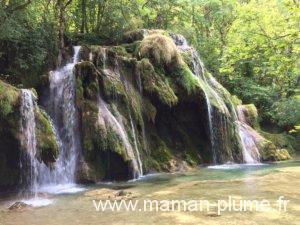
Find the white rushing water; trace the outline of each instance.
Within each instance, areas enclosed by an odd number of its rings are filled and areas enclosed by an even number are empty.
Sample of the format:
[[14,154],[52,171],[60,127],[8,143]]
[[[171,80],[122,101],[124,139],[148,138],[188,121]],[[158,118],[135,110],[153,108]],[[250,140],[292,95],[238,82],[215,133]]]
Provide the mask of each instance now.
[[[43,162],[38,161],[37,156],[36,124],[35,121],[35,111],[40,110],[37,106],[36,102],[36,98],[31,90],[23,89],[21,91],[21,100],[20,115],[21,113],[20,127],[21,141],[22,151],[20,163],[21,170],[23,173],[22,177],[23,177],[22,183],[24,184],[29,192],[26,199],[21,200],[21,201],[34,207],[46,206],[47,205],[52,204],[52,200],[47,199],[38,197],[39,189],[40,185],[47,176],[49,176],[50,170]],[[34,196],[31,198],[32,194]]]
[[139,168],[139,176],[143,176],[143,167],[141,159],[139,150],[138,145],[136,133],[136,129],[133,122],[132,116],[130,114],[130,121],[132,130],[134,145],[135,153],[137,160]]
[[[98,120],[99,124],[112,128],[118,135],[121,139],[126,151],[127,155],[131,161],[134,178],[135,180],[143,175],[143,167],[139,149],[138,144],[135,125],[133,120],[129,108],[128,110],[130,122],[133,138],[133,143],[131,144],[120,113],[115,106],[113,114],[108,105],[99,93],[99,98],[98,102],[99,106],[99,111]],[[107,65],[107,53],[106,48],[102,48],[101,50],[102,64],[102,68],[105,73],[111,76],[119,75],[125,88],[127,92],[131,89],[131,85],[129,83],[126,78],[122,77],[119,66],[118,61],[115,62],[116,68],[114,68],[114,71],[110,70]],[[143,136],[145,131],[143,125]],[[145,146],[145,139],[144,144]]]
[[259,164],[260,162],[260,155],[256,142],[260,136],[255,130],[245,123],[238,121],[237,124],[239,132],[239,136],[240,134],[243,150],[243,159],[245,163],[250,164]]
[[[78,114],[75,103],[76,87],[76,80],[74,72],[74,68],[79,59],[80,46],[75,46],[72,61],[63,67],[51,72],[50,77],[50,96],[48,108],[51,118],[52,118],[60,140],[61,146],[59,155],[53,171],[51,171],[50,178],[47,183],[53,193],[57,185],[57,191],[61,193],[61,185],[65,185],[66,188],[72,185],[72,189],[70,192],[74,191],[72,184],[76,183],[75,182],[76,165],[81,149],[78,119]],[[48,188],[44,188],[44,190],[48,190]],[[77,191],[81,191],[80,187]]]
[[102,98],[99,94],[99,101],[98,99],[99,107],[99,114],[98,119],[99,123],[103,123],[104,122],[107,128],[109,128],[113,129],[120,138],[125,148],[127,155],[131,161],[133,170],[134,178],[138,178],[142,173],[138,161],[135,156],[133,148],[130,142],[120,115],[115,116],[110,110],[108,105],[107,104]]
[[[20,129],[21,137],[21,144],[23,151],[20,164],[22,171],[29,171],[29,174],[24,174],[23,178],[28,190],[33,194],[33,198],[26,198],[22,200],[25,203],[34,206],[44,206],[52,203],[53,201],[48,199],[39,197],[37,193],[49,193],[53,194],[72,193],[85,190],[75,184],[75,176],[77,159],[80,151],[80,140],[76,107],[75,102],[76,81],[73,71],[75,65],[78,61],[80,46],[74,47],[74,55],[72,61],[65,66],[55,71],[51,72],[50,77],[50,93],[49,110],[51,117],[37,106],[35,97],[32,91],[22,88],[20,113],[21,113]],[[35,111],[38,110],[46,116],[47,116],[52,127],[53,133],[56,137],[56,140],[59,147],[59,157],[52,170],[37,159],[37,147],[36,134]]]
[[20,128],[21,138],[21,145],[24,152],[20,163],[21,167],[25,166],[24,170],[28,169],[29,166],[30,175],[25,174],[26,181],[25,182],[26,184],[35,195],[37,194],[38,184],[38,171],[39,163],[36,157],[37,152],[36,131],[35,115],[34,113],[36,106],[34,94],[30,90],[22,89],[21,92],[21,106],[20,110],[21,114]]
[[48,116],[45,111],[41,111],[49,120],[59,148],[59,155],[57,161],[51,169],[42,162],[37,161],[36,155],[35,118],[34,111],[39,109],[36,104],[34,96],[32,92],[28,90],[22,90],[21,117],[21,122],[22,146],[27,152],[26,157],[31,160],[23,159],[23,163],[30,167],[30,177],[28,178],[30,185],[30,189],[34,194],[35,198],[30,200],[43,204],[44,199],[37,199],[38,192],[59,193],[73,193],[77,191],[82,191],[83,189],[74,185],[75,179],[76,166],[81,144],[80,139],[76,107],[75,102],[76,81],[73,71],[75,65],[78,61],[80,47],[74,47],[74,55],[72,61],[65,66],[55,71],[51,72],[50,77],[50,97],[48,109],[51,116]]

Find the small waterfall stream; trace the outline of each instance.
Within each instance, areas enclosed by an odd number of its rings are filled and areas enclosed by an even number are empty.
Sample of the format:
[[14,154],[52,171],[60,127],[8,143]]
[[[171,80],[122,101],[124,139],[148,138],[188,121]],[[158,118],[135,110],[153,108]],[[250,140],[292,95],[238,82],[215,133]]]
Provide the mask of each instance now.
[[80,147],[81,146],[79,130],[77,109],[75,104],[76,84],[75,76],[73,70],[75,65],[79,60],[80,46],[75,46],[73,60],[65,66],[51,73],[50,78],[50,96],[48,108],[51,118],[53,118],[54,123],[62,144],[61,145],[60,153],[54,170],[52,171],[52,175],[50,183],[55,184],[66,184],[75,183],[76,163],[81,150]]
[[74,47],[74,56],[72,61],[65,66],[55,71],[51,72],[50,77],[50,97],[47,109],[50,115],[43,111],[44,115],[48,117],[59,148],[59,155],[53,169],[48,168],[44,163],[37,160],[37,151],[35,127],[35,110],[42,110],[37,107],[36,100],[33,94],[30,90],[22,90],[21,111],[21,145],[26,151],[26,159],[22,158],[21,166],[27,166],[30,170],[30,176],[27,183],[36,198],[39,192],[58,193],[64,193],[80,191],[83,188],[76,188],[74,184],[75,182],[76,163],[81,150],[80,138],[75,100],[76,82],[73,70],[75,65],[78,61],[80,46]]
[[24,202],[31,205],[36,206],[43,206],[48,205],[52,203],[52,201],[47,199],[40,199],[38,195],[40,187],[44,181],[49,179],[50,169],[42,162],[37,159],[37,145],[36,132],[35,111],[40,110],[37,106],[36,102],[36,98],[31,90],[23,89],[21,91],[21,102],[20,111],[21,117],[20,122],[21,146],[22,148],[20,164],[20,168],[23,173],[21,183],[25,185],[26,189],[25,195],[26,199],[22,200]]
[[139,176],[142,176],[143,174],[143,167],[142,162],[140,156],[137,140],[136,131],[136,130],[131,114],[130,116],[130,121],[132,130],[133,138],[134,143],[135,153],[137,160],[139,168]]
[[135,179],[139,177],[142,173],[138,161],[135,156],[133,148],[130,142],[120,115],[114,116],[114,114],[110,111],[109,107],[105,101],[104,101],[100,95],[99,96],[99,101],[98,99],[99,107],[99,115],[98,120],[101,121],[100,123],[104,120],[105,123],[107,127],[112,129],[117,133],[121,140],[125,148],[127,155],[131,161],[133,173]]
[[34,111],[36,106],[35,102],[35,98],[31,90],[23,89],[21,91],[21,106],[20,110],[21,114],[20,128],[21,136],[21,145],[25,152],[22,157],[21,163],[21,167],[25,166],[25,167],[29,168],[30,174],[26,178],[26,186],[27,184],[36,197],[38,186],[38,171],[39,163],[36,157],[37,151],[36,133],[35,130],[36,128]]
[[246,164],[255,164],[260,163],[260,154],[258,149],[256,145],[256,140],[259,138],[259,134],[251,127],[247,124],[246,118],[244,110],[245,110],[243,106],[238,106],[237,109],[238,120],[237,124],[242,143],[243,147],[243,158]]
[[[109,104],[105,102],[100,93],[99,92],[98,103],[99,107],[98,120],[99,125],[108,129],[112,129],[119,137],[126,151],[126,153],[131,162],[132,172],[134,179],[139,178],[143,173],[142,161],[141,161],[136,132],[136,128],[129,109],[128,110],[132,134],[133,139],[131,143],[123,122],[122,117],[116,107],[111,108]],[[109,74],[122,76],[119,69],[119,65],[117,59],[113,68],[110,68],[107,61],[107,48],[101,48],[98,57],[100,57],[101,65],[103,72]],[[127,91],[127,85],[126,80],[122,77],[123,83]]]
[[[179,50],[184,51],[190,50],[192,55],[192,61],[193,71],[194,75],[198,78],[202,87],[204,93],[207,106],[209,131],[210,133],[211,149],[213,157],[213,162],[214,164],[218,163],[218,157],[216,148],[219,147],[216,145],[222,143],[222,140],[218,141],[218,137],[214,131],[215,127],[214,118],[214,108],[211,103],[211,101],[215,101],[218,105],[223,113],[231,116],[240,139],[244,162],[248,164],[254,164],[259,163],[260,159],[258,150],[255,144],[255,135],[252,135],[250,131],[253,129],[240,119],[237,115],[236,109],[230,99],[228,99],[230,106],[230,110],[216,90],[220,88],[221,92],[224,88],[211,76],[206,77],[205,72],[204,65],[200,58],[198,54],[193,48],[188,45],[186,40],[183,36],[179,35],[174,35],[173,39]],[[222,134],[221,132],[222,139],[225,135],[225,137],[229,138],[226,123],[227,123],[225,119],[221,118]]]

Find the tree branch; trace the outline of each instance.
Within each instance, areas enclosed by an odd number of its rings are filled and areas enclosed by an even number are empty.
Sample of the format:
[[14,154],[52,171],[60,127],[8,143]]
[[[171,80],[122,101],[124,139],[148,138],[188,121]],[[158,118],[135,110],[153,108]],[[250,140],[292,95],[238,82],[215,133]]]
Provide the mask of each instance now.
[[9,7],[9,5],[6,9],[7,13],[11,13],[15,11],[23,10],[24,9],[30,4],[31,4],[31,0],[28,0],[28,1],[22,4],[16,6],[12,8]]
[[65,9],[70,3],[71,5],[72,0],[68,0],[64,6]]

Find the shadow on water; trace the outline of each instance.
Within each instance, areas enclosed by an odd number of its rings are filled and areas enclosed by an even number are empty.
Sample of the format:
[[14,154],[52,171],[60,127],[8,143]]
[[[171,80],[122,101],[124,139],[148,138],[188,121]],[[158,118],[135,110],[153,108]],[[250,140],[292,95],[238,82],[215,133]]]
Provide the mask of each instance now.
[[238,164],[226,164],[217,166],[209,167],[200,167],[197,169],[189,172],[167,173],[159,173],[146,175],[138,179],[125,182],[114,182],[100,183],[96,185],[90,186],[93,188],[107,188],[115,190],[123,190],[132,188],[136,187],[151,186],[169,186],[175,184],[186,182],[199,181],[205,181],[228,180],[241,179],[246,178],[259,177],[278,172],[278,169],[289,167],[296,167],[300,166],[300,160],[294,160],[296,161],[276,162],[269,163],[263,164],[254,165]]

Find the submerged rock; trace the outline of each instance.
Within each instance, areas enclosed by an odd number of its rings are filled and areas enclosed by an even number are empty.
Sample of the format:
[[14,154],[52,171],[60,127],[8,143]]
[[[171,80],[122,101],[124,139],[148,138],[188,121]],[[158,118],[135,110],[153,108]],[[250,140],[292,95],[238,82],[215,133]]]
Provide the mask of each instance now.
[[8,209],[12,211],[21,211],[27,209],[32,208],[32,206],[23,202],[15,202],[15,203],[11,205]]
[[91,198],[95,200],[128,200],[137,197],[137,195],[129,191],[121,190],[117,191],[112,189],[102,188],[103,189],[99,189],[95,190],[85,193],[85,197]]

